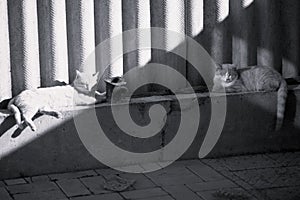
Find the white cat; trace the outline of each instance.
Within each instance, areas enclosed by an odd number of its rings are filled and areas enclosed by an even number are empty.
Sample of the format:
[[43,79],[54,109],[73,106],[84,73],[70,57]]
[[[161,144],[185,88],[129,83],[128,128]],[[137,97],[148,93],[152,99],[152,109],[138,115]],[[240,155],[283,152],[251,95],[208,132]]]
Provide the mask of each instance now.
[[97,87],[98,77],[98,73],[94,74],[94,75],[81,72],[76,70],[76,77],[72,84],[63,86],[57,86],[44,88],[40,88],[33,90],[27,90],[23,91],[18,95],[13,98],[8,104],[8,108],[14,115],[16,122],[21,129],[23,128],[22,117],[27,125],[29,125],[32,131],[36,131],[36,127],[32,119],[36,113],[41,113],[51,115],[57,118],[61,118],[61,113],[57,109],[61,107],[65,107],[75,105],[88,105],[96,103],[98,98],[94,97],[97,95],[101,98],[105,98],[105,93],[100,93],[96,91]]

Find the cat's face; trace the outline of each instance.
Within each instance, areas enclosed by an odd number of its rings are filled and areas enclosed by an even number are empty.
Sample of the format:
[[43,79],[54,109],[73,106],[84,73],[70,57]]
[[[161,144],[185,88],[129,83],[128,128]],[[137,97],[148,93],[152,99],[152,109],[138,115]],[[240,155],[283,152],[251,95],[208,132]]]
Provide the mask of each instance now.
[[96,91],[96,89],[98,81],[98,77],[99,73],[97,72],[96,74],[92,74],[81,72],[80,73],[77,69],[76,72],[76,77],[73,83],[74,87],[79,91],[83,93],[87,94],[93,91]]
[[215,78],[216,78],[220,80],[225,83],[229,83],[233,82],[238,78],[238,74],[236,66],[233,64],[221,64],[223,65],[218,65],[217,69],[216,67]]

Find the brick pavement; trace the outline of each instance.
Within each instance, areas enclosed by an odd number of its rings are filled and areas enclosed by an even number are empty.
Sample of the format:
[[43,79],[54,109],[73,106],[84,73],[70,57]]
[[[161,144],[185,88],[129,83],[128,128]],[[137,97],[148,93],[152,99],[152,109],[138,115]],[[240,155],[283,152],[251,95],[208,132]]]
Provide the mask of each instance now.
[[[38,176],[18,178],[0,181],[0,200],[68,200],[132,200],[136,199],[141,200],[296,200],[300,199],[300,152],[290,153],[261,154],[246,156],[242,156],[214,159],[177,161],[170,166],[161,170],[150,173],[140,174],[131,174],[120,172],[110,169],[99,169],[59,174],[42,175]],[[122,177],[136,180],[135,184],[127,190],[122,192],[112,192],[104,189],[103,184],[105,180],[115,175]],[[148,164],[149,169],[153,165],[158,164]]]

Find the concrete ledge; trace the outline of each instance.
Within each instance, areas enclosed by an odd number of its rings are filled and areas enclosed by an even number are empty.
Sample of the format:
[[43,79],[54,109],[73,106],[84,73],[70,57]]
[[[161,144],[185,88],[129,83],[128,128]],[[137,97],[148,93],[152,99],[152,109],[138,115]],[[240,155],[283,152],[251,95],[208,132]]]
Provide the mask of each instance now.
[[[38,132],[32,132],[28,127],[22,131],[16,128],[14,119],[5,110],[0,116],[0,179],[63,172],[105,167],[104,165],[95,159],[86,149],[79,138],[74,123],[73,116],[92,109],[88,107],[79,107],[74,110],[64,110],[62,119],[58,119],[48,116],[40,116],[34,120],[38,128]],[[280,132],[273,132],[276,116],[276,92],[268,92],[237,94],[231,94],[227,96],[227,113],[225,125],[221,137],[208,157],[214,157],[264,152],[291,151],[300,150],[300,88],[293,88],[289,92],[286,109],[284,127]],[[126,136],[115,124],[111,114],[111,105],[107,103],[96,106],[96,114],[102,126],[109,133],[108,138],[121,148],[135,152],[147,152],[161,147],[172,140],[178,126],[180,115],[179,105],[174,96],[162,96],[160,97],[149,97],[133,99],[130,104],[131,114],[135,122],[140,125],[145,125],[149,122],[148,109],[153,105],[159,103],[168,109],[168,116],[164,130],[148,141]],[[196,138],[188,150],[184,154],[181,159],[197,158],[199,149],[201,145],[210,121],[210,99],[207,94],[198,94],[201,116],[200,126]],[[180,96],[187,99],[192,98],[188,95]],[[125,106],[121,103],[113,106]],[[120,161],[120,166],[125,162]]]

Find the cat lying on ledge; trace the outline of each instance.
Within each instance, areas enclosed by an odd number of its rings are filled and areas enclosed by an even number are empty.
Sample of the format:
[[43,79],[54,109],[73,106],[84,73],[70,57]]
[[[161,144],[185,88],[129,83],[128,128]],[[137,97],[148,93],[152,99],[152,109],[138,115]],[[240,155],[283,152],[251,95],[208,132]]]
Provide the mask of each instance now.
[[97,90],[98,77],[99,72],[93,75],[77,71],[76,72],[76,77],[72,84],[68,85],[34,89],[35,90],[27,90],[23,91],[18,95],[13,98],[8,104],[8,108],[14,115],[17,125],[18,123],[19,128],[23,129],[23,125],[22,118],[23,118],[25,123],[34,131],[37,129],[32,119],[37,112],[44,114],[50,115],[60,119],[61,113],[56,108],[63,107],[82,105],[89,105],[94,104],[100,99],[105,99],[107,93],[99,93]]
[[286,99],[288,90],[287,89],[287,84],[284,78],[277,71],[270,67],[262,66],[255,66],[238,69],[236,65],[232,64],[225,64],[221,65],[218,65],[215,72],[214,81],[213,92],[220,92],[223,88],[227,92],[236,92],[259,91],[277,91],[277,114],[276,129],[277,131],[282,127],[284,116]]

